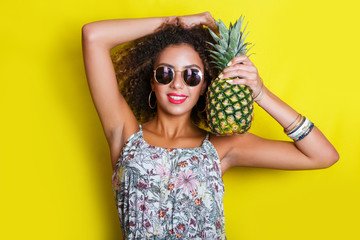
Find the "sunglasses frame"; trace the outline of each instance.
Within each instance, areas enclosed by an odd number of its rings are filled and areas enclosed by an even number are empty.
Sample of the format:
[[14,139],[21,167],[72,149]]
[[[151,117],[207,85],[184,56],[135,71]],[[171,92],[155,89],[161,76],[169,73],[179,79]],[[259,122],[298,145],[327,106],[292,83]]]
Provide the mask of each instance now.
[[[155,69],[153,70],[154,74],[154,78],[156,82],[162,85],[167,85],[171,83],[175,78],[176,71],[177,72],[181,72],[182,79],[185,85],[190,87],[194,87],[199,85],[203,79],[203,74],[201,70],[197,68],[193,67],[184,69],[185,70],[176,70],[173,68],[168,66],[164,66],[160,65]],[[170,69],[174,72],[174,75],[171,81],[168,83],[167,84],[161,83],[156,79],[156,70],[161,67],[166,67]],[[199,75],[201,78],[198,84],[197,84],[193,86],[187,84],[184,78],[184,75],[183,75],[186,70],[188,70],[189,69],[195,69],[199,71]]]

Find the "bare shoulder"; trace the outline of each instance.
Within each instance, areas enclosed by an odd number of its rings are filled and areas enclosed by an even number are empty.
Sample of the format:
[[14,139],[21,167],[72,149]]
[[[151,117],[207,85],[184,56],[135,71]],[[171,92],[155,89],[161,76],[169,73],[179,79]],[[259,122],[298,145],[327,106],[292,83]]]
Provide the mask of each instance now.
[[241,135],[221,136],[211,135],[210,140],[218,153],[220,160],[223,175],[229,168],[236,166],[250,166],[253,158],[261,151],[261,146],[259,150],[259,146],[268,144],[273,141],[262,138],[250,133],[245,133]]
[[245,133],[240,135],[220,136],[212,134],[211,133],[210,140],[212,144],[213,144],[217,151],[221,160],[235,147],[239,149],[243,148],[241,146],[246,147],[246,145],[253,144],[257,141],[261,140],[261,138],[253,134],[249,133]]

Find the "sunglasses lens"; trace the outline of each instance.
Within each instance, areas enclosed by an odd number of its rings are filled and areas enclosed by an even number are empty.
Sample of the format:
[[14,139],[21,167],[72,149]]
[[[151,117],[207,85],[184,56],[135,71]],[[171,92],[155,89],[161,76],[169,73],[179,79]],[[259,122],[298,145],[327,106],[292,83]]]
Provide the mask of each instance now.
[[198,85],[201,81],[202,77],[202,74],[200,70],[198,69],[192,68],[194,69],[186,69],[184,72],[183,76],[185,83],[189,86],[194,86]]
[[168,67],[164,66],[160,66],[162,67],[158,67],[155,72],[155,77],[158,83],[159,82],[161,84],[168,84],[172,81],[174,77],[174,73],[172,69]]

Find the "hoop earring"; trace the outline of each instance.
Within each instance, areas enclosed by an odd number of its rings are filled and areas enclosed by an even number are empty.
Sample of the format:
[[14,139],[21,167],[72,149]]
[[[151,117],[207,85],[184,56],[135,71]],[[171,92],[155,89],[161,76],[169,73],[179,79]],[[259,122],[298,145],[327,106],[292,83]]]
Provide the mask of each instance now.
[[154,106],[151,106],[151,98],[153,91],[151,91],[149,95],[149,105],[150,109],[155,109],[156,107],[156,98],[155,96],[155,101]]
[[[206,99],[205,95],[200,95],[198,102],[196,103],[196,107],[198,111],[199,112],[201,113],[205,111],[206,109]],[[200,110],[201,109],[203,110]]]

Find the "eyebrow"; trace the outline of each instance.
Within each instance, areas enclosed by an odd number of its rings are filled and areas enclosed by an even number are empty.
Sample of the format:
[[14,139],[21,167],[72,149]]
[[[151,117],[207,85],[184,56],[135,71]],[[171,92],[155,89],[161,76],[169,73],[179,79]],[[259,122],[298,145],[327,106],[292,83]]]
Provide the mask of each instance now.
[[[201,69],[200,66],[199,66],[195,64],[190,64],[192,65],[188,65],[184,66],[184,68],[188,68],[195,67],[199,69]],[[160,66],[166,66],[172,68],[176,69],[175,68],[173,65],[172,65],[165,63],[161,63],[157,65]]]

